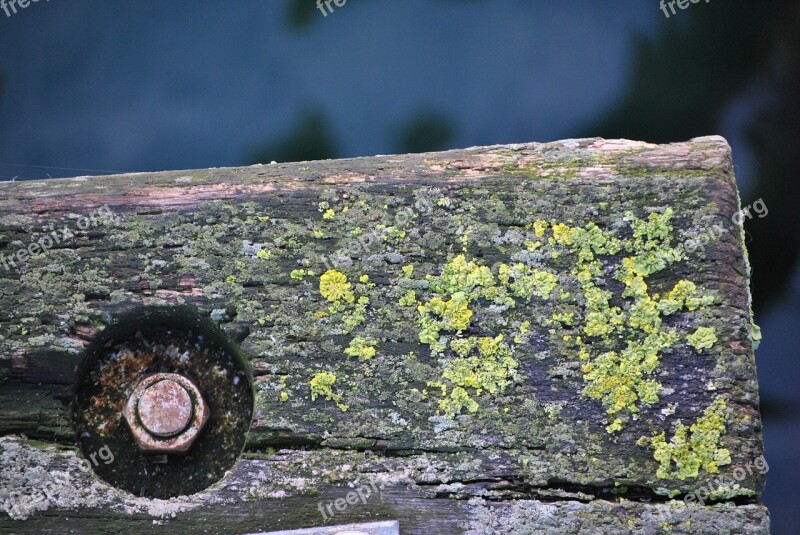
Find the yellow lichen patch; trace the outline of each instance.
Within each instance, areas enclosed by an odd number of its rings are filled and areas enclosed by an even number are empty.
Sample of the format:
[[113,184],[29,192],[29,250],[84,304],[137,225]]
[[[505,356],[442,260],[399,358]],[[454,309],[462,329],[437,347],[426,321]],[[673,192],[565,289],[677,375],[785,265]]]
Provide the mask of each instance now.
[[548,299],[557,285],[557,276],[545,271],[533,269],[521,263],[510,266],[502,263],[499,267],[498,278],[511,292],[514,297],[530,299],[534,295],[542,299]]
[[[674,343],[678,337],[673,333],[656,333],[648,336],[643,342],[629,341],[627,347],[619,353],[612,351],[601,354],[594,358],[587,358],[582,368],[587,385],[583,391],[589,397],[602,400],[608,414],[614,416],[623,411],[635,413],[640,410],[636,403],[650,405],[658,401],[659,383],[654,379],[648,379],[658,364],[658,354],[664,348]],[[613,422],[608,431],[621,430],[621,423]]]
[[461,387],[455,387],[448,397],[446,385],[438,382],[429,382],[428,386],[441,388],[442,396],[438,403],[439,407],[444,413],[450,417],[460,413],[464,409],[471,413],[475,413],[479,408],[478,403],[473,399],[469,395],[465,389]]
[[[643,406],[657,402],[660,384],[651,376],[659,364],[659,353],[677,343],[679,336],[672,330],[663,328],[662,317],[683,310],[694,310],[713,304],[713,297],[699,296],[695,285],[689,281],[681,281],[662,299],[649,293],[646,278],[682,258],[680,249],[672,246],[672,211],[668,208],[662,213],[651,213],[644,221],[629,213],[625,215],[632,228],[632,237],[621,240],[591,222],[581,227],[574,227],[555,221],[550,222],[551,235],[548,239],[549,244],[577,257],[573,272],[583,292],[583,300],[576,301],[577,309],[583,308],[583,314],[577,315],[575,322],[591,343],[586,344],[579,337],[575,342],[582,362],[585,384],[584,395],[601,400],[609,415],[615,418],[606,426],[609,433],[621,430],[624,423]],[[613,255],[623,250],[627,253],[612,270],[625,287],[620,295],[616,296],[599,286],[604,283],[603,255]],[[571,327],[572,323],[563,322],[563,312],[558,312],[550,318],[550,324]],[[561,338],[567,342],[573,339],[565,333]],[[699,343],[709,344],[707,335]],[[620,340],[624,340],[625,348],[620,350]]]
[[549,225],[547,221],[543,220],[536,220],[532,225],[534,230],[535,236],[539,238],[543,237]]
[[713,304],[714,300],[713,296],[698,296],[696,286],[693,282],[685,280],[680,280],[674,287],[659,303],[659,309],[663,314],[668,315],[684,308],[688,310],[693,311]]
[[719,466],[731,464],[730,451],[720,446],[720,439],[726,430],[725,417],[726,402],[720,397],[711,404],[697,421],[688,428],[679,421],[675,426],[672,438],[667,443],[664,432],[649,439],[644,437],[638,441],[639,445],[650,445],[654,452],[654,459],[660,463],[656,476],[663,479],[677,479],[681,480],[697,477],[701,469],[713,474],[719,472]]
[[349,406],[342,403],[342,396],[332,390],[337,378],[335,374],[327,372],[319,372],[311,379],[309,384],[310,388],[312,401],[316,400],[318,396],[324,396],[326,400],[335,402],[338,408],[343,411],[347,411]]
[[431,346],[431,351],[435,354],[444,349],[443,345],[438,342],[441,330],[461,332],[468,328],[473,314],[468,305],[468,301],[464,292],[456,292],[450,299],[446,301],[440,297],[435,297],[423,305],[418,306],[418,311],[420,315],[420,327],[419,338],[420,342]]
[[628,251],[635,254],[630,258],[630,268],[635,275],[645,277],[662,270],[668,265],[682,259],[683,255],[680,249],[671,247],[673,228],[671,224],[673,213],[672,208],[668,208],[662,213],[651,213],[646,221],[636,217],[630,212],[626,213],[626,218],[630,220],[633,231],[633,238],[625,241],[624,248]]
[[570,312],[571,313],[556,313],[551,316],[550,321],[560,323],[567,326],[572,326],[574,322],[574,313]]
[[[494,394],[509,385],[515,373],[518,363],[511,357],[511,348],[503,342],[503,334],[494,338],[486,337],[459,339],[452,342],[451,347],[460,357],[448,361],[441,376],[455,385],[465,388],[472,388],[478,396],[485,391]],[[477,354],[472,353],[477,349]]]
[[303,280],[307,276],[313,276],[313,271],[308,271],[304,269],[295,269],[290,272],[290,278],[298,280]]
[[336,270],[329,270],[320,277],[320,294],[326,299],[332,303],[336,303],[342,301],[349,303],[353,303],[356,299],[346,275]]
[[457,293],[461,293],[473,300],[484,295],[482,289],[494,287],[495,283],[494,277],[488,267],[479,265],[473,261],[467,262],[465,255],[461,254],[453,258],[449,263],[445,265],[440,276],[436,277],[428,275],[432,292],[445,295],[451,295]]
[[572,252],[577,253],[579,262],[584,263],[593,262],[595,255],[608,254],[616,254],[622,245],[617,238],[610,234],[604,233],[595,223],[591,222],[582,227],[574,227],[554,221],[551,225],[552,235],[548,240],[549,244],[563,246]]
[[[366,309],[370,302],[369,298],[365,296],[360,296],[355,304],[355,305],[343,311],[342,316],[342,323],[347,328],[342,331],[346,334],[365,322],[366,318]],[[336,305],[332,305],[331,308],[337,308]]]
[[[366,296],[360,296],[357,300],[351,284],[345,274],[335,270],[329,270],[320,277],[319,289],[322,296],[330,303],[325,315],[334,316],[341,314],[341,320],[344,327],[343,332],[347,334],[365,322],[367,307],[371,300]],[[368,275],[361,275],[358,280],[363,284],[371,286]]]
[[401,229],[397,229],[397,228],[393,226],[383,228],[382,229],[380,225],[377,229],[385,231],[386,235],[382,236],[385,241],[391,238],[402,240],[406,235],[406,231]]
[[700,352],[706,349],[710,349],[718,340],[715,333],[715,329],[711,327],[699,327],[695,332],[687,336],[687,342],[699,352]]
[[355,337],[344,351],[346,355],[354,357],[359,357],[365,360],[368,360],[375,356],[376,352],[375,346],[378,342],[374,340],[368,340],[362,337]]
[[[464,409],[474,413],[479,405],[470,395],[494,394],[506,388],[515,376],[518,363],[512,356],[513,347],[504,342],[504,336],[457,337],[449,340],[442,336],[442,332],[461,333],[468,329],[473,316],[472,305],[482,300],[487,302],[512,308],[516,305],[514,297],[527,298],[537,295],[543,298],[549,297],[557,282],[555,276],[547,272],[531,269],[522,263],[512,266],[501,264],[497,278],[489,268],[467,260],[465,255],[458,255],[443,267],[441,275],[427,277],[434,296],[419,306],[419,341],[430,346],[432,355],[438,355],[449,349],[458,356],[445,359],[441,380],[430,384],[442,388],[441,408],[450,418]],[[416,295],[407,295],[400,303],[409,303]],[[527,332],[531,322],[526,322],[519,330]],[[448,396],[448,384],[454,386]]]
[[403,307],[409,307],[413,306],[417,304],[416,293],[414,290],[410,290],[405,294],[398,300],[398,304]]

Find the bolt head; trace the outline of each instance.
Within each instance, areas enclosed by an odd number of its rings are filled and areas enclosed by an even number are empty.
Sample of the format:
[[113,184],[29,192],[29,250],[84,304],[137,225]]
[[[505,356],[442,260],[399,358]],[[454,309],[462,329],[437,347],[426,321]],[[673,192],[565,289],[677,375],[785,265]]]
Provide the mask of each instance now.
[[210,415],[210,411],[199,390],[192,381],[182,375],[171,373],[158,373],[144,378],[137,384],[126,404],[123,415],[140,449],[147,452],[176,453],[187,451],[198,437]]
[[170,379],[165,379],[152,384],[145,389],[138,401],[137,412],[140,422],[149,433],[161,437],[170,437],[178,434],[186,428],[190,421],[193,413],[193,406],[191,396],[182,385]]

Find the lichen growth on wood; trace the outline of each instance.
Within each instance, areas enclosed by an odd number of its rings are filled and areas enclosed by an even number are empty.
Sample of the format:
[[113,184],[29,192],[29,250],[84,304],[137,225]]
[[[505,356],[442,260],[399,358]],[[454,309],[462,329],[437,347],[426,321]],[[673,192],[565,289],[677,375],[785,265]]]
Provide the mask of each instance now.
[[663,432],[649,439],[640,439],[640,444],[649,444],[654,451],[654,457],[660,464],[656,474],[658,478],[684,480],[688,478],[697,478],[701,469],[709,473],[714,474],[719,472],[719,466],[731,464],[731,452],[720,445],[721,436],[726,432],[725,413],[727,405],[723,398],[717,398],[704,412],[700,418],[688,428],[678,421],[674,428],[672,437],[668,443]]
[[[581,336],[572,336],[573,329],[563,336],[565,340],[573,340],[581,360],[586,386],[583,394],[602,401],[611,420],[605,429],[610,433],[621,431],[628,419],[636,416],[642,406],[652,405],[657,402],[660,383],[652,376],[659,364],[660,353],[676,344],[680,337],[675,330],[663,328],[662,316],[673,314],[683,309],[694,310],[713,304],[713,296],[698,297],[696,285],[689,281],[679,281],[663,300],[649,294],[646,278],[683,259],[682,248],[673,246],[672,208],[666,208],[663,213],[653,212],[644,220],[629,212],[624,216],[633,231],[630,237],[618,237],[590,222],[581,227],[553,221],[549,225],[539,221],[532,224],[538,237],[544,237],[549,230],[552,234],[548,239],[549,246],[560,247],[577,258],[572,271],[583,291],[583,303],[575,300],[572,304],[584,322],[578,327]],[[625,287],[619,296],[603,288],[605,276],[610,269]],[[550,317],[554,325],[570,327],[573,317],[561,312]],[[615,267],[606,260],[621,251],[626,253]],[[625,339],[625,348],[619,348],[619,338]],[[551,254],[561,256],[561,252],[554,250]]]
[[699,327],[695,332],[687,336],[687,340],[692,347],[699,352],[700,352],[706,349],[710,349],[718,340],[713,327]]
[[347,411],[349,407],[342,403],[342,396],[333,391],[333,387],[336,382],[337,378],[335,374],[327,372],[319,372],[311,379],[309,383],[311,394],[311,400],[315,401],[318,396],[324,396],[327,401],[332,401],[343,411]]
[[[479,301],[508,309],[516,307],[516,299],[528,300],[534,297],[544,300],[548,299],[557,284],[557,278],[547,271],[532,269],[524,264],[510,265],[502,263],[497,267],[497,277],[488,266],[483,266],[460,253],[446,264],[439,275],[427,275],[429,287],[434,296],[418,307],[419,317],[419,341],[430,346],[431,355],[441,355],[449,348],[456,356],[446,356],[441,379],[433,379],[427,384],[441,389],[442,397],[439,401],[439,408],[450,418],[465,410],[476,413],[479,406],[470,393],[479,396],[485,392],[492,394],[505,390],[517,377],[518,363],[513,356],[514,345],[504,342],[504,335],[452,337],[442,336],[442,332],[453,331],[458,335],[468,329],[473,315],[473,308]],[[448,384],[451,389],[448,396]]]
[[336,304],[343,301],[347,303],[354,303],[355,297],[351,285],[348,280],[346,275],[336,270],[330,270],[321,275],[320,280],[319,289],[322,296],[330,302]]
[[344,351],[346,355],[353,357],[359,357],[365,360],[368,360],[375,356],[376,352],[375,345],[378,343],[374,340],[368,340],[362,337],[355,337]]

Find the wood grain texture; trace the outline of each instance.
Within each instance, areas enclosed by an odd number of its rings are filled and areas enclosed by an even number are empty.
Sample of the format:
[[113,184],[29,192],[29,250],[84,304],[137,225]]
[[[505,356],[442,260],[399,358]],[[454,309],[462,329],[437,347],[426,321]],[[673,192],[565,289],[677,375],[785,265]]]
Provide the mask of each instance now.
[[[3,465],[0,471],[0,532],[118,532],[167,529],[173,532],[241,533],[324,524],[317,505],[341,498],[364,482],[380,482],[385,489],[333,518],[333,524],[372,519],[400,519],[402,533],[458,533],[621,532],[671,527],[677,533],[722,526],[748,533],[768,533],[768,515],[759,502],[765,478],[752,464],[763,454],[747,265],[740,222],[731,219],[739,208],[729,146],[719,137],[666,145],[596,139],[475,148],[441,153],[0,184],[0,253],[11,270],[0,265],[0,430]],[[227,478],[207,492],[169,502],[135,497],[104,485],[76,457],[70,405],[75,370],[86,343],[121,314],[143,305],[190,303],[216,319],[250,359],[255,374],[255,415],[242,461]],[[683,254],[645,279],[654,302],[665,298],[679,281],[690,281],[714,304],[663,315],[660,330],[674,332],[678,340],[663,349],[648,379],[658,383],[657,400],[639,399],[613,415],[601,398],[587,395],[587,369],[611,347],[621,352],[642,330],[631,326],[632,304],[618,275],[623,259],[642,251],[593,252],[595,288],[608,292],[627,323],[610,336],[589,336],[578,246],[559,239],[553,225],[600,229],[605,237],[633,244],[633,222],[670,212],[671,241]],[[644,441],[663,432],[668,443],[679,422],[691,427],[717,402],[724,402],[724,432],[715,446],[728,452],[731,461],[684,479],[659,476],[653,447]],[[436,282],[458,256],[488,270],[504,301],[484,294],[468,297],[471,316],[465,329],[440,328],[446,349],[437,355],[420,339],[422,307],[436,297],[453,300],[453,292],[436,291]],[[505,385],[492,392],[464,388],[476,406],[451,413],[441,407],[440,382],[452,393],[457,385],[443,375],[456,357],[449,345],[455,339],[498,339],[516,363]],[[530,295],[502,280],[502,269],[519,265],[551,274],[558,284],[546,296]],[[334,304],[320,293],[320,276],[332,268],[345,275],[355,302]],[[319,373],[335,373],[334,400],[311,399],[310,380]],[[63,227],[58,244],[21,262],[17,252]],[[713,328],[717,341],[699,351],[686,341],[700,327]],[[360,337],[376,347],[371,359],[344,353]],[[712,489],[712,498],[688,507],[674,501],[701,489]],[[582,357],[574,339],[580,336],[589,356]],[[573,325],[552,319],[572,312]],[[399,304],[413,289],[417,303]],[[606,430],[617,416],[623,419],[618,429]],[[534,221],[549,222],[540,236]],[[369,298],[359,312],[356,299]]]

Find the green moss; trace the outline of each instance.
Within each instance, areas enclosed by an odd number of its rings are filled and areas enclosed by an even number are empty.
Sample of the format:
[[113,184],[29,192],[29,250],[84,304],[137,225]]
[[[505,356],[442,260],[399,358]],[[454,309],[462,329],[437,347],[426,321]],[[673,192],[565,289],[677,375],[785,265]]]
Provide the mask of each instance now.
[[675,426],[672,438],[667,443],[664,432],[649,439],[643,438],[639,440],[640,445],[650,444],[654,452],[654,459],[660,463],[656,474],[659,478],[684,480],[697,477],[701,469],[709,473],[718,473],[719,466],[731,464],[730,451],[720,446],[720,440],[726,429],[724,412],[727,407],[724,399],[720,397],[711,404],[697,421],[688,428],[679,421]]
[[354,357],[359,357],[365,360],[368,360],[375,356],[376,352],[375,347],[378,341],[372,340],[368,340],[362,337],[355,337],[344,351],[346,355]]
[[705,349],[710,349],[718,340],[715,333],[715,329],[712,327],[699,327],[695,332],[687,336],[687,342],[699,352],[703,351]]
[[342,403],[342,396],[333,391],[333,387],[337,379],[336,375],[328,372],[319,372],[311,379],[309,384],[310,388],[312,401],[316,400],[318,396],[324,396],[326,400],[335,402],[337,406],[343,411],[347,411],[349,406]]

